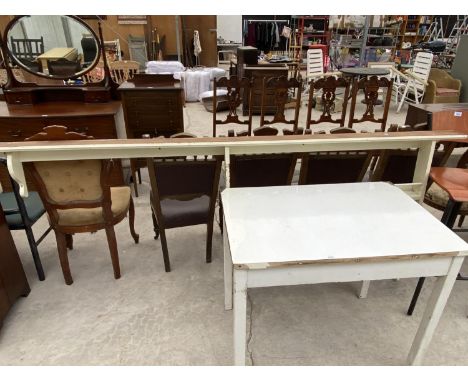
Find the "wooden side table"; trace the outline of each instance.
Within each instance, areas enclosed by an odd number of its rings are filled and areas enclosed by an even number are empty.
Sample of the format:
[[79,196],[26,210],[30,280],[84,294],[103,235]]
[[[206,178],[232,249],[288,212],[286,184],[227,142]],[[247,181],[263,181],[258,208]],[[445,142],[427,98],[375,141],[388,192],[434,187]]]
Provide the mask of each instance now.
[[3,319],[6,315],[11,307],[15,302],[17,298],[21,296],[26,297],[30,291],[30,287],[20,260],[12,237],[9,229],[7,225],[2,207],[0,206],[0,240],[1,244],[0,259],[0,326],[1,328]]

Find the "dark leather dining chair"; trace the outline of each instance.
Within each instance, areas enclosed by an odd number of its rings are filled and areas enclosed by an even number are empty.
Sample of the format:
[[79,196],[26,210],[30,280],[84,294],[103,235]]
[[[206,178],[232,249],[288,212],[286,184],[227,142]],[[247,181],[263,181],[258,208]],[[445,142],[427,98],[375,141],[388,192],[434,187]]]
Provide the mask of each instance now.
[[[345,151],[343,152],[321,152],[307,153],[302,156],[299,180],[299,184],[325,184],[361,182],[367,171],[372,155],[369,151]],[[347,133],[356,134],[355,130],[347,128],[337,128],[330,131],[331,134],[343,134]]]
[[[178,157],[176,158],[148,158],[147,163],[151,187],[150,200],[154,230],[156,240],[160,235],[164,262],[166,273],[171,271],[166,235],[166,229],[183,227],[202,224],[207,224],[206,262],[210,263],[212,259],[212,246],[213,226],[215,207],[222,161],[221,157],[206,158],[206,157],[195,158]],[[187,137],[178,135],[177,139]]]

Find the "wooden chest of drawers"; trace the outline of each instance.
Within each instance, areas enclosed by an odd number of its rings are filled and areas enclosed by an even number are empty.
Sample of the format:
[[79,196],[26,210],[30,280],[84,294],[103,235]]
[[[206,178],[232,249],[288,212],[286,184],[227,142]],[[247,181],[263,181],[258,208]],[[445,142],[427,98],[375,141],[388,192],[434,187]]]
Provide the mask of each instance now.
[[[65,102],[43,103],[35,105],[8,105],[4,102],[0,102],[0,141],[4,142],[21,141],[39,132],[46,126],[57,124],[66,126],[71,130],[92,136],[97,139],[107,139],[124,138],[125,134],[121,112],[121,103],[117,101],[99,104],[89,104],[76,102]],[[113,185],[123,184],[123,177],[120,165],[112,180]],[[9,190],[9,183],[7,175],[4,170],[0,167],[0,182]],[[122,130],[122,135],[118,135],[118,130]]]
[[137,85],[131,82],[125,82],[118,89],[121,95],[126,127],[127,138],[141,138],[143,134],[148,134],[152,137],[161,135],[168,137],[173,134],[179,133],[184,131],[183,111],[183,89],[179,84],[169,85],[157,85],[153,86],[143,85]]

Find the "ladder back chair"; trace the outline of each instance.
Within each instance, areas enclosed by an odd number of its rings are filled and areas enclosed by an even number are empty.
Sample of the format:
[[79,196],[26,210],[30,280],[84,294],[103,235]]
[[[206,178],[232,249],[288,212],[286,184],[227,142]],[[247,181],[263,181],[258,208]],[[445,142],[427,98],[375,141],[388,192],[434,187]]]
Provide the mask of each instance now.
[[[120,278],[120,268],[114,226],[125,218],[128,213],[130,232],[136,244],[139,240],[139,235],[134,232],[134,207],[129,186],[117,187],[110,187],[110,175],[113,163],[111,160],[69,160],[67,161],[52,161],[30,162],[25,165],[31,175],[47,212],[50,223],[56,235],[58,252],[64,278],[67,285],[71,285],[73,281],[69,265],[67,250],[73,248],[73,235],[78,233],[93,232],[105,229],[113,267],[115,280]],[[31,141],[80,140],[93,138],[84,134],[68,132],[66,126],[47,126],[39,133],[26,140]]]
[[[392,93],[393,80],[390,80],[384,77],[371,76],[366,78],[366,77],[359,80],[355,79],[353,84],[350,115],[348,125],[349,128],[353,128],[353,124],[364,122],[372,122],[380,124],[380,130],[375,131],[385,131],[385,130]],[[364,94],[364,100],[366,107],[365,111],[360,118],[355,118],[355,112],[357,100],[357,95],[360,90],[363,90]],[[382,117],[378,119],[375,115],[375,107],[378,99],[379,89],[383,89],[386,96],[384,101]]]
[[[249,105],[251,105],[252,89],[251,79],[245,78],[240,78],[236,76],[230,76],[230,78],[222,77],[218,79],[214,78],[213,89],[213,128],[212,133],[213,137],[217,137],[217,125],[236,124],[247,126],[247,131],[243,131],[240,135],[251,135],[252,125],[252,108],[249,107],[248,119],[240,119],[238,113],[238,109],[242,102],[244,97],[248,98]],[[224,120],[218,120],[217,109],[218,102],[217,89],[226,88],[227,94],[222,97],[227,100],[228,112]],[[230,131],[229,134],[234,136],[234,131]]]

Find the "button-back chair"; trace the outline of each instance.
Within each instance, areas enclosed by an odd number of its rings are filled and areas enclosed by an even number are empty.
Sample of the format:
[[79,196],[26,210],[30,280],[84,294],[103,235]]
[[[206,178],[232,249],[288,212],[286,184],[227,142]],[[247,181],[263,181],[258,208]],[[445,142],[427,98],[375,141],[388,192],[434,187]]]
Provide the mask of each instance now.
[[[72,235],[79,233],[92,232],[105,229],[113,267],[115,280],[120,278],[120,268],[114,226],[125,218],[128,213],[130,232],[136,244],[139,240],[139,235],[134,232],[134,206],[129,186],[115,187],[110,187],[110,176],[113,163],[111,160],[69,160],[67,161],[42,161],[26,163],[26,167],[33,179],[36,188],[46,209],[51,226],[55,233],[60,261],[64,278],[67,285],[71,285],[73,281],[68,261],[67,248],[73,248]],[[46,126],[42,132],[26,139],[30,141],[79,140],[93,138],[83,134],[72,132],[68,132],[66,126]]]

